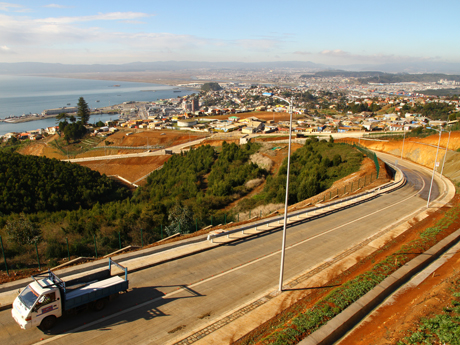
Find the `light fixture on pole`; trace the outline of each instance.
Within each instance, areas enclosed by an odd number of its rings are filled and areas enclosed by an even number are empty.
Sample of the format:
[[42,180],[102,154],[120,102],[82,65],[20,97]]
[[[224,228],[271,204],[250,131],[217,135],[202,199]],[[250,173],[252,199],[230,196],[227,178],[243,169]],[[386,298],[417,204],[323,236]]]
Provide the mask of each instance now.
[[281,261],[280,268],[279,291],[283,291],[283,285],[284,265],[285,251],[286,237],[287,219],[288,207],[289,185],[290,164],[291,148],[292,128],[293,98],[292,96],[290,101],[275,95],[272,93],[263,93],[263,96],[272,97],[277,98],[286,102],[289,104],[290,121],[289,128],[289,134],[288,157],[287,166],[286,189],[285,203],[284,218],[283,231],[282,238]]
[[[440,142],[442,131],[442,127],[439,131],[439,136],[437,148],[434,165],[433,168],[432,178],[431,181],[429,193],[427,201],[427,209],[429,206],[431,196],[433,183],[435,171],[436,169],[437,160],[439,149]],[[426,128],[430,129],[432,128],[428,127]]]

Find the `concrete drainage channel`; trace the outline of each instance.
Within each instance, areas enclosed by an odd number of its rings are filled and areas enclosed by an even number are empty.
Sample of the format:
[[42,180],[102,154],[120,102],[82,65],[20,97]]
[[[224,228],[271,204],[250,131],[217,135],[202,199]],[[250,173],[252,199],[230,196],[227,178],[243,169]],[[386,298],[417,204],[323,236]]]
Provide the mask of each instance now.
[[[212,249],[213,247],[255,236],[266,231],[274,231],[282,227],[282,225],[277,225],[261,229],[256,227],[262,224],[255,224],[248,227],[256,229],[255,233],[249,233],[249,231],[239,236],[235,233],[241,233],[243,228],[247,228],[247,226],[239,227],[238,229],[228,231],[228,233],[234,233],[234,237],[229,237],[218,243],[216,241],[212,244],[206,240],[206,235],[199,236],[199,238],[186,240],[182,243],[180,242],[169,244],[167,248],[150,248],[135,252],[127,253],[120,255],[118,261],[122,264],[126,265],[131,273],[186,256],[192,255],[203,251]],[[308,218],[312,218],[329,213],[335,212],[354,203],[364,202],[375,197],[380,193],[387,193],[404,185],[406,181],[400,170],[396,168],[396,175],[397,181],[388,183],[369,191],[360,193],[345,201],[340,202],[336,201],[322,205],[314,209],[307,210],[311,215],[301,215],[307,213],[303,211],[292,212],[290,216],[289,224],[294,224],[300,222],[308,221]],[[0,310],[9,309],[20,288],[28,284],[30,279],[24,279],[6,284],[0,288]],[[65,269],[60,273],[64,277],[72,277],[76,274],[85,274],[90,270],[95,270],[106,265],[102,262],[98,261]],[[128,262],[141,261],[150,261],[145,259],[150,256],[173,250],[178,250],[183,253],[175,255],[171,254],[168,259],[154,260],[150,263],[136,264],[132,265]],[[263,224],[278,222],[274,219],[270,221],[262,221]],[[190,248],[195,244],[197,248]]]
[[346,309],[340,314],[299,343],[299,345],[322,345],[331,344],[343,337],[348,331],[356,325],[376,307],[399,288],[409,281],[414,275],[424,270],[429,264],[433,262],[453,246],[459,242],[460,236],[460,230],[457,230],[421,255],[418,256],[406,264],[388,277],[381,283]]
[[[449,236],[426,252],[427,255],[421,255],[398,270],[371,291],[317,331],[300,343],[304,345],[323,344],[330,344],[341,337],[364,316],[393,292],[409,280],[412,276],[420,271],[442,254],[446,250],[456,243],[460,237],[460,229],[457,232]],[[211,344],[218,339],[225,341],[232,339],[237,339],[245,334],[241,329],[239,335],[235,330],[240,328],[244,329],[247,323],[270,310],[270,304],[276,305],[276,300],[284,296],[277,291],[268,291],[251,302],[224,315],[214,322],[203,328],[194,330],[184,337],[174,339],[170,344],[179,345],[195,343],[200,344]],[[338,266],[352,257],[368,251],[369,246],[373,247],[375,242],[386,236],[389,240],[394,235],[398,235],[410,227],[409,221],[403,222],[397,226],[393,224],[351,248],[347,249],[335,257],[327,260],[311,270],[291,280],[284,288],[295,290],[312,279],[319,277],[323,274],[328,275]],[[452,183],[443,181],[446,188],[445,193],[438,198],[438,207],[447,203],[454,195]],[[409,215],[406,219],[418,216],[424,218],[428,215],[424,207]],[[406,182],[401,173],[399,182],[394,184],[393,188],[397,189]],[[378,250],[376,246],[371,252]]]
[[[390,182],[369,191],[359,193],[338,201],[334,201],[315,206],[314,208],[291,212],[288,216],[287,223],[294,224],[301,221],[305,221],[331,212],[340,210],[351,205],[366,201],[375,198],[378,194],[388,193],[402,187],[406,182],[406,178],[399,168],[394,167],[398,181]],[[216,230],[208,235],[206,239],[214,243],[214,239],[226,236],[229,240],[231,235],[236,235],[241,233],[241,236],[235,239],[240,239],[246,237],[245,235],[253,236],[254,234],[245,233],[245,230],[255,229],[256,233],[275,229],[282,226],[281,223],[284,217],[282,216],[271,219],[256,222],[252,224],[238,227],[233,229],[225,230]],[[266,226],[266,229],[259,229],[263,226]]]

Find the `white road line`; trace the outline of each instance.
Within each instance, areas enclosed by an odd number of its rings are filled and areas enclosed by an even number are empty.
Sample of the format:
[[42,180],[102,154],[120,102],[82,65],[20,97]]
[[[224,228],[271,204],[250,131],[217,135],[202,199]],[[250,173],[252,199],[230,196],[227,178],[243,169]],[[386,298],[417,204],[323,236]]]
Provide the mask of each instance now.
[[[52,337],[36,343],[38,345],[46,344],[52,341],[60,339],[68,335],[79,332],[85,329],[119,316],[154,303],[164,298],[168,298],[184,291],[184,289],[180,289],[132,307],[120,312],[111,315],[103,319],[94,321],[88,324],[78,327],[63,334]],[[425,187],[425,182],[422,177],[423,184],[421,189],[414,194],[398,202],[349,222],[311,237],[292,245],[286,247],[286,250],[293,248],[317,238],[364,219],[402,203],[416,196]],[[208,282],[256,263],[279,254],[281,250],[277,251],[232,269],[205,279],[187,286],[188,287],[192,288]]]

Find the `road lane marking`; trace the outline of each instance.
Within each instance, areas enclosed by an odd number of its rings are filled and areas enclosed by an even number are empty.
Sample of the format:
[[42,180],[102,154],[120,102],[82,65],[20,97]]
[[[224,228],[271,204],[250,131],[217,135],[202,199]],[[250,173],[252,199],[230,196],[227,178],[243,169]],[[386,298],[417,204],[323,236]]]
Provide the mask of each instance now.
[[[122,311],[118,312],[99,320],[88,323],[60,335],[54,336],[42,341],[34,343],[38,345],[46,344],[64,337],[81,331],[85,329],[114,318],[158,302],[162,299],[168,298],[182,292],[187,289],[182,288],[177,290],[156,298],[131,307]],[[398,202],[385,207],[349,222],[336,227],[308,238],[286,247],[286,250],[293,248],[327,234],[366,218],[388,209],[404,202],[416,196],[425,186],[425,182],[422,177],[422,186],[420,190],[415,193],[413,193],[408,197]],[[234,272],[271,257],[279,254],[282,250],[278,250],[249,262],[248,262],[237,267],[212,276],[186,286],[192,288]]]

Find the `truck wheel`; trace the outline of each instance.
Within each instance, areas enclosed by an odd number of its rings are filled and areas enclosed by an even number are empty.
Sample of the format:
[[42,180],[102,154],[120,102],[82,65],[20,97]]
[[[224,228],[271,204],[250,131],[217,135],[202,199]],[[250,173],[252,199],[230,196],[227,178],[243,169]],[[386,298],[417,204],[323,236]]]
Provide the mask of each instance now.
[[106,303],[105,299],[101,299],[97,300],[94,304],[94,310],[97,311],[102,311],[100,310],[104,309]]
[[56,321],[56,317],[54,316],[49,316],[45,318],[41,321],[40,327],[43,330],[48,330],[52,328],[55,325]]

